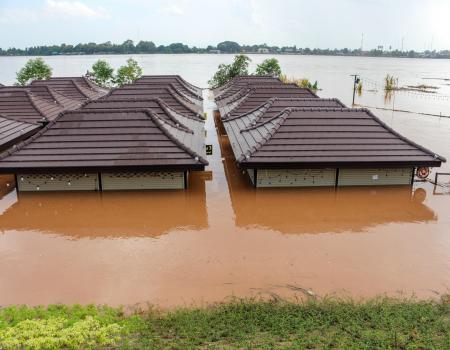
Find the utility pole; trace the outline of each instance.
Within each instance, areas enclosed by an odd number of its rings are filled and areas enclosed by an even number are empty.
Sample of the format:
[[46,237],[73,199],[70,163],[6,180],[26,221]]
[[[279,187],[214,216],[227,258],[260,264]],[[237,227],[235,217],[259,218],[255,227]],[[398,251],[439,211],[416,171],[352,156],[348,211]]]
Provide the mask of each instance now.
[[354,106],[355,102],[356,85],[360,82],[360,79],[358,75],[356,74],[352,74],[354,75],[349,75],[353,77],[354,77],[353,92],[352,107]]

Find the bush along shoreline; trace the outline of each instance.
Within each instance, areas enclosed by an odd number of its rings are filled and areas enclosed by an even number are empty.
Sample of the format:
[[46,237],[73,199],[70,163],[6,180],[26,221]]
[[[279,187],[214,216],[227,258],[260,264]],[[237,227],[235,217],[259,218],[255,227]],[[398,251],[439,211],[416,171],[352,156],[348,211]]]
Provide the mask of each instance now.
[[159,310],[154,308],[129,310],[104,306],[52,305],[46,307],[8,306],[0,309],[0,349],[450,349],[450,296],[446,295],[439,300],[428,300],[379,298],[360,302],[344,299],[326,299],[301,302],[271,301],[238,299],[205,307],[189,307],[166,310]]

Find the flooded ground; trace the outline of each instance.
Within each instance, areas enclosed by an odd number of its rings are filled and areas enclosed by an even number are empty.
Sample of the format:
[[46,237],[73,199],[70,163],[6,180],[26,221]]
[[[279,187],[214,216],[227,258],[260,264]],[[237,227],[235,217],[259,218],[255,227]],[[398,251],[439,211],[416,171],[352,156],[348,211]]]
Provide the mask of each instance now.
[[[213,156],[208,157],[210,173],[197,173],[190,177],[188,191],[92,193],[52,193],[16,194],[12,177],[0,176],[0,304],[97,303],[120,304],[153,303],[163,307],[221,301],[231,296],[258,296],[294,298],[309,290],[319,295],[348,295],[358,297],[370,297],[381,294],[397,296],[414,294],[422,298],[436,297],[450,290],[450,196],[447,188],[436,187],[429,183],[415,183],[413,187],[379,188],[306,189],[253,189],[245,175],[236,167],[226,136],[216,134],[210,101],[206,99],[207,119],[207,144],[213,144]],[[409,84],[419,81],[425,76],[434,77],[450,71],[449,60],[413,60],[391,59],[337,58],[282,56],[280,60],[289,75],[303,75],[318,79],[323,89],[319,94],[324,97],[337,97],[347,104],[351,103],[351,79],[341,87],[342,80],[355,70],[364,76],[381,82],[384,71],[397,71]],[[405,136],[450,159],[450,119],[416,114],[374,109],[374,113]],[[176,65],[174,56],[147,55],[144,59],[160,61],[159,71],[151,65],[143,71],[148,74],[180,73],[194,83],[204,86],[219,62],[232,59],[226,55],[178,56]],[[422,96],[396,95],[403,109],[415,109],[419,112],[450,114],[450,103],[444,98],[448,87],[443,86],[442,99],[437,102]],[[99,57],[51,57],[56,63],[55,73],[62,75],[82,74],[66,68],[85,70],[84,60],[95,60]],[[359,104],[388,108],[381,92],[371,91],[356,99]],[[16,57],[1,66],[0,82],[8,82],[6,72],[14,71]],[[440,167],[439,172],[450,172],[450,162]],[[443,183],[450,181],[450,176],[441,178]],[[254,62],[263,59],[262,55],[254,58]]]
[[[212,174],[198,173],[191,176],[188,191],[92,193],[55,193],[21,194],[8,190],[13,183],[11,178],[2,177],[3,197],[0,201],[0,296],[1,304],[93,303],[129,304],[150,302],[163,307],[221,301],[231,296],[299,297],[307,289],[318,295],[349,295],[357,297],[369,297],[381,294],[396,295],[416,295],[424,298],[435,297],[450,290],[450,197],[442,188],[435,189],[431,183],[416,183],[414,187],[322,189],[252,189],[248,180],[236,167],[226,136],[216,135],[212,113],[208,108],[208,143],[213,144],[214,154],[209,158]],[[450,150],[448,142],[443,149]]]

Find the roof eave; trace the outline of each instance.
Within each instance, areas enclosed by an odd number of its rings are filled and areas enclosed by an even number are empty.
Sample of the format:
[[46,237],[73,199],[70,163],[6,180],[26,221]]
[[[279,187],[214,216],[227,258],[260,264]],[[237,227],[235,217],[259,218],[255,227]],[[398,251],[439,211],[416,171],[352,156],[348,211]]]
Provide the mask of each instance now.
[[203,171],[205,168],[205,164],[199,164],[161,165],[141,165],[119,166],[94,166],[74,167],[70,166],[64,167],[51,167],[53,166],[45,167],[0,167],[0,174],[32,174],[55,173],[86,173],[109,172],[138,171]]
[[385,168],[412,167],[441,167],[441,160],[417,161],[403,161],[381,162],[377,161],[375,162],[371,161],[363,162],[358,161],[350,162],[259,162],[248,160],[242,160],[239,164],[242,168],[255,169],[274,169],[295,168],[299,169],[320,168],[376,168],[380,167]]

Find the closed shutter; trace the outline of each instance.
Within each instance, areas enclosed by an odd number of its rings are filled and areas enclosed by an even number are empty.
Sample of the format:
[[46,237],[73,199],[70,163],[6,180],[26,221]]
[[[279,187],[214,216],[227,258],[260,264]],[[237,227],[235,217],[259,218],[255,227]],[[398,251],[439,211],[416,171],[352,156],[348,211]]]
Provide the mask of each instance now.
[[128,190],[151,189],[184,189],[184,172],[120,172],[118,173],[101,173],[102,181],[102,186],[103,190]]
[[257,169],[257,187],[304,187],[327,186],[335,186],[336,169]]
[[380,168],[376,169],[339,169],[338,186],[355,186],[378,185],[407,185],[411,183],[412,176],[413,172],[413,168]]
[[35,191],[94,191],[99,189],[98,182],[98,174],[17,174],[18,190],[23,192],[28,191],[28,192]]

